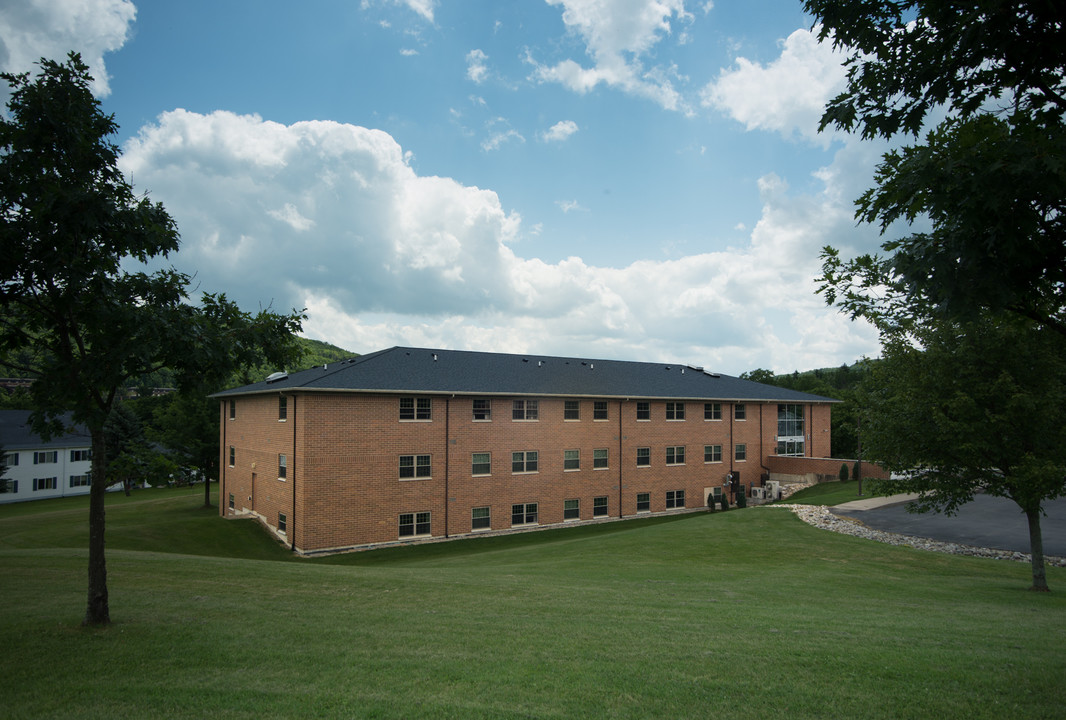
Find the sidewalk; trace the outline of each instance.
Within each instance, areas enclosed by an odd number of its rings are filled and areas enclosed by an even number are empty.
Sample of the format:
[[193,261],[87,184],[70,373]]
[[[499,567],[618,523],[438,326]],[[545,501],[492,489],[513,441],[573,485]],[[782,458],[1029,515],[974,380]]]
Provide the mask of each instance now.
[[863,511],[898,505],[914,500],[918,497],[918,493],[908,493],[889,496],[871,497],[839,504],[831,508],[834,512],[841,511]]

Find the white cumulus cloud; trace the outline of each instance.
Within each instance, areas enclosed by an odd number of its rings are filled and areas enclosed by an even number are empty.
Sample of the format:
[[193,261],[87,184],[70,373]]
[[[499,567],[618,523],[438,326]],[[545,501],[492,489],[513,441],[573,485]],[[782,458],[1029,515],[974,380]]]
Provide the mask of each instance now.
[[706,86],[702,93],[703,106],[716,108],[742,123],[750,130],[757,129],[777,132],[786,137],[797,135],[813,142],[827,144],[832,135],[818,133],[818,124],[826,103],[845,87],[846,73],[843,65],[846,55],[833,49],[830,42],[818,42],[818,28],[811,30],[796,30],[783,42],[780,57],[765,66],[740,56],[732,68],[722,70],[718,78]]
[[[286,125],[220,111],[206,115],[177,110],[164,114],[125,145],[120,167],[174,215],[182,234],[182,249],[167,261],[193,275],[201,290],[225,293],[245,307],[308,308],[307,333],[361,353],[398,344],[571,355],[584,347],[588,356],[696,362],[731,373],[769,364],[782,371],[808,367],[829,355],[850,362],[863,353],[876,353],[876,334],[827,310],[812,291],[819,247],[855,232],[850,207],[830,185],[850,179],[829,167],[818,176],[826,188],[815,196],[794,195],[783,182],[770,175],[762,180],[763,216],[744,247],[662,261],[641,260],[624,267],[596,267],[575,256],[556,263],[516,254],[520,239],[536,237],[535,229],[525,232],[519,215],[504,208],[495,192],[463,185],[450,178],[418,175],[397,142],[383,131],[333,122],[302,122]],[[827,333],[839,349],[826,350]]]
[[576,122],[569,120],[565,120],[557,123],[540,135],[541,139],[546,142],[561,142],[566,140],[573,135],[578,132],[579,128]]
[[126,42],[130,27],[136,16],[136,8],[130,0],[15,0],[0,3],[0,70],[14,73],[35,72],[35,65],[42,57],[62,62],[70,51],[80,52],[94,79],[93,90],[96,97],[105,97],[110,93],[109,80],[103,54],[120,49]]

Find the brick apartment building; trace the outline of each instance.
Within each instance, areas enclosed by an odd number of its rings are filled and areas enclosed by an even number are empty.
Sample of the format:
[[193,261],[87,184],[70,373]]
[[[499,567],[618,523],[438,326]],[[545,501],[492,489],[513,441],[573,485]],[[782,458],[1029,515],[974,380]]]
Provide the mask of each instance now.
[[830,408],[834,400],[678,365],[397,347],[289,375],[277,373],[263,382],[220,392],[221,514],[254,515],[299,553],[318,553],[400,542],[668,512],[706,506],[708,494],[752,486],[769,477],[771,460],[830,457]]

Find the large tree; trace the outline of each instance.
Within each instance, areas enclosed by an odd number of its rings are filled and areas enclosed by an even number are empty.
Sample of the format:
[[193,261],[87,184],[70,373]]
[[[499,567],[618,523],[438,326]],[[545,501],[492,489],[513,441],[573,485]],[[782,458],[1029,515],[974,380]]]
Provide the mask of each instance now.
[[11,89],[7,116],[0,118],[0,350],[0,361],[32,376],[33,425],[45,438],[60,431],[60,413],[71,410],[74,421],[87,427],[92,439],[92,480],[90,490],[88,596],[84,624],[110,623],[105,556],[105,497],[108,451],[105,424],[128,382],[166,366],[173,369],[180,385],[195,386],[206,376],[222,376],[262,355],[282,367],[290,358],[303,313],[281,315],[265,309],[252,317],[221,295],[206,294],[194,306],[186,295],[191,278],[172,269],[148,272],[126,269],[153,258],[165,257],[178,249],[178,229],[162,205],[137,196],[117,167],[118,149],[109,139],[118,129],[113,117],[104,114],[91,92],[88,68],[74,52],[64,63],[42,59],[38,76],[3,74]]
[[[980,309],[1014,312],[1066,335],[1066,30],[1061,7],[1046,0],[973,0],[964,3],[935,0],[807,0],[804,7],[819,19],[820,36],[849,51],[847,88],[829,103],[820,123],[871,137],[913,137],[914,143],[886,155],[877,172],[876,186],[859,199],[858,219],[880,225],[886,234],[917,221],[930,229],[890,239],[882,246],[886,254],[843,260],[833,248],[826,248],[824,293],[854,315],[896,320],[926,311],[954,318],[971,316]],[[884,295],[886,278],[892,294]]]
[[863,394],[866,416],[862,428],[863,452],[896,474],[892,480],[878,482],[878,493],[920,492],[913,509],[942,511],[951,514],[980,492],[1013,500],[1025,515],[1029,527],[1033,590],[1047,590],[1041,529],[1044,501],[1066,494],[1066,338],[1032,322],[1006,315],[995,318],[986,316],[964,323],[938,321],[914,327],[908,332],[886,338],[882,360],[873,366]]

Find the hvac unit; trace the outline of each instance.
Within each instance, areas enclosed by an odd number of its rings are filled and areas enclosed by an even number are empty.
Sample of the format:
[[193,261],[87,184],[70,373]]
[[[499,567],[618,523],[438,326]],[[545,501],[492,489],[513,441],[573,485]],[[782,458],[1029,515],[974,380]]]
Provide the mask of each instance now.
[[780,481],[769,481],[767,484],[767,495],[770,500],[775,500],[780,498]]
[[751,494],[752,498],[757,499],[766,500],[766,489],[762,487],[751,487]]

